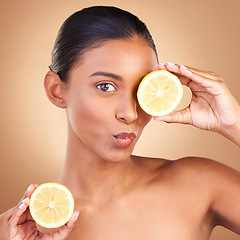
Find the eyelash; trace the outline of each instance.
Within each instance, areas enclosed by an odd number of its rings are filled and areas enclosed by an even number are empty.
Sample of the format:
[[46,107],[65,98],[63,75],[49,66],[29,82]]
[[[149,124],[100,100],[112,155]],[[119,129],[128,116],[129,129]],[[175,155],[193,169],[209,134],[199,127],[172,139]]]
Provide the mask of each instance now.
[[[116,91],[116,88],[113,84],[109,83],[101,83],[96,85],[97,89],[98,89],[104,92],[112,92]],[[104,85],[105,88],[107,88],[107,90],[104,90],[100,87],[102,86]],[[109,87],[112,87],[113,89],[109,91]]]

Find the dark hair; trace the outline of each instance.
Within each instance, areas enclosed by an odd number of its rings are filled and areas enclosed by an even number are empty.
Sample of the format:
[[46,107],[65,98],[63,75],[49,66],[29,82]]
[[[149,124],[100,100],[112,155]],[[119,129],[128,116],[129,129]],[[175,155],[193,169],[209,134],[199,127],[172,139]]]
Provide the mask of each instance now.
[[112,39],[129,39],[138,36],[144,38],[157,55],[155,45],[151,36],[145,24],[132,14],[119,8],[107,6],[92,6],[94,7],[85,8],[75,13],[65,20],[58,33],[52,53],[52,63],[48,68],[58,74],[63,82],[67,81],[69,71],[73,68],[76,62],[82,60],[85,52],[95,47],[98,47],[104,41]]

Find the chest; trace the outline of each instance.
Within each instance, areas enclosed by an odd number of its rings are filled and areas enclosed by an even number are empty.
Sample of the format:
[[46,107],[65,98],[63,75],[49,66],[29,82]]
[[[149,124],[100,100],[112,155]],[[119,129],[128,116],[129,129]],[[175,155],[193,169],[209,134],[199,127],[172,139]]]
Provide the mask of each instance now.
[[96,208],[83,209],[80,214],[76,228],[69,237],[68,240],[74,239],[85,240],[136,240],[144,240],[148,239],[155,240],[161,239],[162,240],[176,239],[181,240],[206,239],[200,236],[207,234],[201,232],[201,228],[204,211],[195,205],[189,205],[187,201],[183,199],[170,196],[163,196],[157,199],[156,196],[138,196],[126,202],[111,203],[107,205],[99,206]]

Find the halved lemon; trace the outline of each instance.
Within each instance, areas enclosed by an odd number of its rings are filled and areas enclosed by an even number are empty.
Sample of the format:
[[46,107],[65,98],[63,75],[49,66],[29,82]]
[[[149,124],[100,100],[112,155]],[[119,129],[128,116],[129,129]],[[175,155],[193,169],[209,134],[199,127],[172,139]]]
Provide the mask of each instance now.
[[32,216],[36,223],[42,227],[47,228],[57,228],[63,225],[69,221],[73,214],[74,210],[74,199],[70,191],[64,186],[60,184],[56,183],[43,183],[33,192],[30,198],[30,202],[29,206],[30,212]]
[[139,85],[138,91],[137,92],[137,96],[140,107],[148,114],[154,116],[161,116],[166,115],[172,112],[177,106],[182,98],[183,92],[182,84],[177,76],[165,70],[158,70],[150,73],[143,78]]

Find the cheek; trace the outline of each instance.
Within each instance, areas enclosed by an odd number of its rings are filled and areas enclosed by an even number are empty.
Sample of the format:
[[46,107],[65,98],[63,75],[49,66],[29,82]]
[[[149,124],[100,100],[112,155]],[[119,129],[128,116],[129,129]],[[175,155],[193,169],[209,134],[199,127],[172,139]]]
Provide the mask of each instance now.
[[[69,121],[73,129],[78,132],[78,134],[84,133],[88,130],[89,135],[97,133],[99,131],[103,130],[104,126],[108,125],[107,124],[107,120],[110,119],[111,110],[107,106],[97,99],[95,99],[92,95],[90,98],[88,94],[82,94],[80,95],[76,95],[74,99],[71,99],[71,101],[67,109],[67,113]],[[98,131],[95,130],[98,129]]]
[[82,101],[78,101],[82,104],[76,104],[79,102],[77,102],[68,107],[67,111],[69,120],[73,126],[78,125],[83,127],[87,125],[93,124],[95,122],[99,121],[98,108],[93,106],[90,104],[86,102],[87,103],[83,103]]

